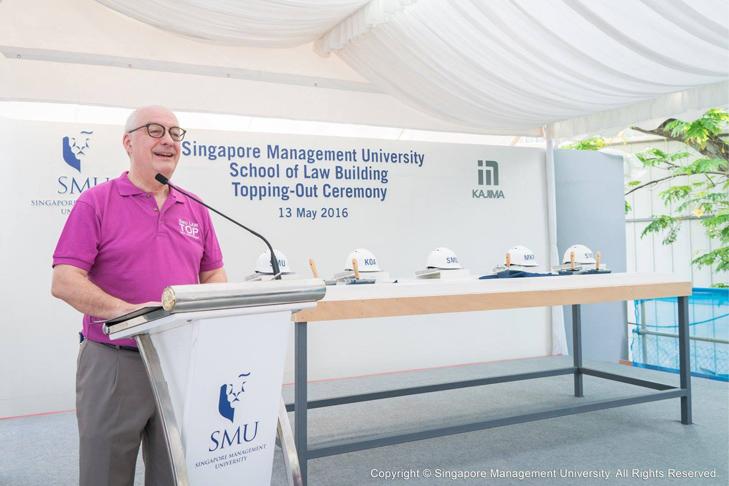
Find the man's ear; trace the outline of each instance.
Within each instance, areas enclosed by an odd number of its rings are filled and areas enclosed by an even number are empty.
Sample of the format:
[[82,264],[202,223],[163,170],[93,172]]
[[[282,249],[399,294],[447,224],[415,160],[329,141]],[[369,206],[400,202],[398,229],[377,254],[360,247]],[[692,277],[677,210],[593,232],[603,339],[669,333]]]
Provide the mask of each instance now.
[[130,134],[126,133],[124,133],[122,141],[123,146],[128,155],[131,155],[132,145],[131,138]]

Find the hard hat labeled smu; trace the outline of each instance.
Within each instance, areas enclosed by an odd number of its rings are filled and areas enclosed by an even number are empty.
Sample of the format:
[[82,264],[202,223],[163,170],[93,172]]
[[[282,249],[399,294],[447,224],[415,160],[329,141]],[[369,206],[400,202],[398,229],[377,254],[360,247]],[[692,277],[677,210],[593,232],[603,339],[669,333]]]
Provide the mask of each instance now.
[[573,262],[579,264],[594,264],[596,261],[594,256],[592,252],[589,248],[584,245],[579,244],[575,244],[567,249],[563,257],[563,263],[569,263]]
[[344,267],[345,270],[353,270],[352,260],[356,260],[360,272],[379,272],[381,271],[376,258],[372,252],[364,248],[359,248],[354,250],[347,256]]
[[427,258],[427,268],[444,269],[461,269],[463,268],[454,252],[448,248],[440,247],[430,252]]
[[526,247],[521,245],[518,245],[508,250],[507,255],[510,261],[510,265],[526,267],[537,267],[538,265],[534,253]]
[[[256,263],[255,270],[256,273],[267,274],[273,274],[270,251],[266,251],[259,256]],[[288,261],[285,255],[277,249],[273,249],[278,263],[280,272],[284,274],[292,273],[288,264]]]

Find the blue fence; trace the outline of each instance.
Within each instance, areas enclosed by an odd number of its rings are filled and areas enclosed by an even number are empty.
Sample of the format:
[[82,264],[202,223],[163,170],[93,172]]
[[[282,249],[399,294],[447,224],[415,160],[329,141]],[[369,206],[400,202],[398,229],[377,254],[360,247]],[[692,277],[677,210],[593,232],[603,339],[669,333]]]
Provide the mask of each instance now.
[[[694,288],[693,293],[689,298],[689,316],[691,367],[693,375],[725,381],[729,381],[729,289],[701,288]],[[630,345],[632,360],[635,366],[677,372],[679,359],[678,344],[678,318],[676,297],[634,301],[636,322],[630,329]]]

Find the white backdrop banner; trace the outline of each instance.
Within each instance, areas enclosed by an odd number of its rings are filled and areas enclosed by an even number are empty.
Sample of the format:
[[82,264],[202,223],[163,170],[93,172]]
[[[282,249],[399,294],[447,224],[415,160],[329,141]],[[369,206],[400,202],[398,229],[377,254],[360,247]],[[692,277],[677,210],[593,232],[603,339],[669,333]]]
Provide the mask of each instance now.
[[[375,254],[382,269],[397,279],[413,278],[415,271],[425,268],[427,254],[438,246],[450,247],[472,274],[486,274],[503,261],[506,250],[519,243],[531,249],[546,271],[548,241],[547,237],[544,151],[540,149],[196,130],[189,132],[182,146],[182,158],[172,181],[268,237],[275,248],[284,252],[293,271],[309,277],[308,259],[313,257],[323,278],[342,270],[348,253],[355,248],[366,247]],[[3,131],[2,251],[3,269],[22,279],[5,280],[2,294],[7,338],[0,345],[0,354],[14,365],[2,367],[9,400],[0,400],[0,416],[73,407],[73,375],[80,315],[49,295],[52,252],[66,217],[80,192],[127,171],[128,161],[121,145],[122,127],[0,120]],[[315,379],[436,366],[547,355],[551,349],[550,319],[546,308],[513,311],[339,322],[310,327],[310,376]],[[244,231],[213,214],[230,280],[242,280],[252,272],[257,258],[266,246]],[[44,400],[39,400],[38,379],[45,383]],[[292,377],[290,358],[286,371],[287,381]],[[10,369],[23,371],[10,376]]]

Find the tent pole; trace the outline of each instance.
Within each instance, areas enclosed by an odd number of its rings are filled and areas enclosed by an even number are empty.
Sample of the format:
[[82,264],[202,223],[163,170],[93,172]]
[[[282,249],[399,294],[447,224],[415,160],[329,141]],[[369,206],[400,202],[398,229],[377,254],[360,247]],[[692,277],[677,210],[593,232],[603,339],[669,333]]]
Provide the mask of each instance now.
[[[547,202],[549,251],[548,260],[550,269],[561,263],[559,256],[557,240],[556,188],[555,183],[555,172],[554,159],[555,141],[553,137],[554,129],[554,125],[550,124],[543,128],[546,145],[545,149]],[[564,355],[568,354],[567,342],[566,338],[564,322],[564,314],[562,306],[551,306],[552,355]]]

